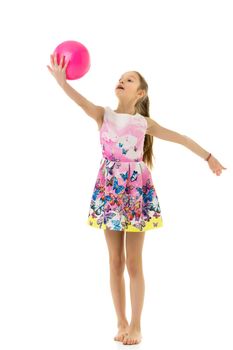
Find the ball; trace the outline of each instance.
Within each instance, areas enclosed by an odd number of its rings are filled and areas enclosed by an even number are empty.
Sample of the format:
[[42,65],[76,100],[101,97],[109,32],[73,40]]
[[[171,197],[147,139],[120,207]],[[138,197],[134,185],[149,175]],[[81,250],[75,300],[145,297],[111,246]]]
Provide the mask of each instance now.
[[69,62],[66,68],[66,79],[71,80],[79,79],[87,73],[90,68],[90,56],[88,51],[86,47],[81,43],[73,40],[68,40],[70,41],[65,41],[59,44],[55,49],[53,53],[57,55],[57,61],[58,65],[63,54],[64,55],[63,66],[68,60]]

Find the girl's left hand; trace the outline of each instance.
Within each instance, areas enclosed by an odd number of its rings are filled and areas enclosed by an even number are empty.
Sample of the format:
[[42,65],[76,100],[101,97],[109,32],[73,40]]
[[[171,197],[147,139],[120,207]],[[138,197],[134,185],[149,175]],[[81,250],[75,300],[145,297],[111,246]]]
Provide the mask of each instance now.
[[213,172],[214,173],[218,176],[222,173],[222,169],[226,170],[228,168],[223,167],[219,161],[212,155],[211,155],[208,161],[208,164],[210,168]]
[[68,59],[64,65],[64,54],[62,54],[60,60],[59,64],[58,66],[57,59],[57,53],[55,53],[50,55],[50,60],[52,68],[48,65],[47,66],[47,67],[50,72],[54,77],[60,86],[63,87],[65,82],[66,82],[66,69],[69,62],[69,60]]

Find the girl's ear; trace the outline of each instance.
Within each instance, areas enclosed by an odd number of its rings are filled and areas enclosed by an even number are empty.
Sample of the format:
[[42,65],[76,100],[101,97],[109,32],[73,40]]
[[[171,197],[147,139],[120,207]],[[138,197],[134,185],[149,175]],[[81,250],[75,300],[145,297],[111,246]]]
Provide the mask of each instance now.
[[141,89],[139,93],[140,98],[144,97],[146,93],[144,92],[146,91]]

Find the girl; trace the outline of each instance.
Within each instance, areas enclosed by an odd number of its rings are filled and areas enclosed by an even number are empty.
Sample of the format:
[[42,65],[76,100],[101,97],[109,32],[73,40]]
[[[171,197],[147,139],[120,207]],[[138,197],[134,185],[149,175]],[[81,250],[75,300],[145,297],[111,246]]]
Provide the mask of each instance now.
[[[145,231],[163,226],[160,207],[157,195],[148,166],[152,170],[152,156],[153,136],[183,145],[204,159],[213,173],[219,176],[224,168],[214,156],[188,137],[163,127],[150,118],[149,111],[148,84],[138,71],[130,71],[123,74],[116,85],[115,93],[119,100],[117,110],[106,107],[96,106],[81,95],[66,82],[66,69],[68,61],[64,64],[63,55],[58,66],[56,55],[51,55],[51,66],[46,66],[68,96],[76,102],[85,112],[89,116],[95,120],[99,128],[103,157],[102,162],[93,191],[87,223],[94,227],[103,228],[109,252],[110,278],[110,283],[113,300],[117,316],[118,333],[113,339],[129,345],[138,343],[142,340],[140,319],[143,305],[145,287],[142,264],[142,253]],[[130,278],[130,291],[132,312],[130,325],[127,321],[125,311],[125,285],[124,276],[125,262]],[[126,258],[124,251],[124,232],[127,232],[126,239]]]

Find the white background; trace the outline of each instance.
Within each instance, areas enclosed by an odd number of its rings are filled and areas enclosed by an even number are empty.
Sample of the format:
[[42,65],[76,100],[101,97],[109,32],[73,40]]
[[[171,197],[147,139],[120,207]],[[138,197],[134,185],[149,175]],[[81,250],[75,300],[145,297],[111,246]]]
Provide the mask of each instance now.
[[[232,35],[233,29],[231,1],[209,1],[205,0],[187,1],[72,1],[9,1],[2,3],[0,9],[1,69],[0,138],[0,330],[0,350],[17,349],[116,349],[124,346],[112,340],[117,331],[116,317],[111,295],[109,280],[108,253],[103,231],[86,225],[90,201],[102,155],[97,124],[65,94],[46,67],[56,46],[66,40],[75,40],[84,44],[90,52],[91,68],[85,76],[69,83],[78,91],[95,104],[116,108],[118,101],[113,91],[120,75],[129,70],[138,70],[148,82],[151,106],[149,115],[161,125],[190,137],[215,156],[227,169],[219,176],[214,175],[203,159],[183,146],[154,138],[155,165],[152,175],[159,199],[165,227],[146,232],[143,253],[143,262],[145,282],[145,297],[141,323],[143,340],[137,347],[144,349],[232,349],[233,304],[232,263],[232,166],[233,68]],[[125,269],[127,300],[127,316],[130,322],[129,277]]]

